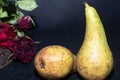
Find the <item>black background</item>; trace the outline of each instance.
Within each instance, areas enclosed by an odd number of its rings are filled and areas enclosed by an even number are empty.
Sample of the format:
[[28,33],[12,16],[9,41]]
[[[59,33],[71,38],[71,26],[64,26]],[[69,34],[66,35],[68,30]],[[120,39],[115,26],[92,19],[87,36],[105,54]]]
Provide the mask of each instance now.
[[[85,25],[84,4],[85,0],[37,0],[39,7],[35,9],[35,10],[31,12],[27,12],[23,11],[26,15],[30,15],[32,17],[36,24],[36,28],[29,33],[34,40],[36,41],[40,41],[41,43],[36,45],[36,49],[35,53],[36,53],[42,48],[46,46],[56,44],[64,46],[71,50],[76,55],[82,43],[84,36],[85,29]],[[120,36],[119,38],[120,30],[120,7],[119,5],[120,1],[118,0],[86,0],[89,4],[95,7],[98,12],[103,23],[107,38],[108,42],[113,54],[114,60],[114,68],[112,72],[108,78],[105,80],[119,80],[120,72]],[[23,64],[19,62],[14,62],[9,65],[6,67],[0,70],[0,80],[41,80],[41,79],[37,74],[35,71],[33,61],[28,64]],[[77,74],[73,74],[66,79],[71,80],[84,80],[77,75]]]

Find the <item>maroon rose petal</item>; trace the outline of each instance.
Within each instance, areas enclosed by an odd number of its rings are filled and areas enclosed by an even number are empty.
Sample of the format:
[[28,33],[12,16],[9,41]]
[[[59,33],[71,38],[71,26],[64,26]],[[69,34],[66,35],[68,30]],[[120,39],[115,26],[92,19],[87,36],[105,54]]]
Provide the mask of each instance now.
[[34,41],[30,38],[23,36],[25,37],[22,37],[18,38],[15,42],[14,55],[14,59],[17,59],[24,63],[26,63],[30,62],[32,58],[34,55]]

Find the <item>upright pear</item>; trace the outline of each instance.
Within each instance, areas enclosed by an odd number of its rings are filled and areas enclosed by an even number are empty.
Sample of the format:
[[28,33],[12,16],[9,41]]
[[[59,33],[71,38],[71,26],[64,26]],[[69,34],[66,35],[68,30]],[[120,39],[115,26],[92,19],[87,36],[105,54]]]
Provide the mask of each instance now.
[[88,3],[85,3],[85,8],[86,24],[86,30],[84,40],[82,45],[79,51],[78,52],[76,59],[76,65],[78,73],[85,79],[88,80],[102,80],[104,79],[109,75],[113,68],[113,58],[112,53],[109,47],[106,37],[102,22],[101,21],[99,16],[97,12],[94,7],[90,6]]

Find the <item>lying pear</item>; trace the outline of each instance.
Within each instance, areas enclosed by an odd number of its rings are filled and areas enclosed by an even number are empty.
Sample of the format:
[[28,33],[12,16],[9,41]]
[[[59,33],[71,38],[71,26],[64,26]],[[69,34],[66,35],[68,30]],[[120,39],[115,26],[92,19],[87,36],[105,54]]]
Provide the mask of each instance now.
[[69,74],[69,73],[73,72],[74,64],[74,57],[75,57],[71,51],[65,47],[58,45],[49,45],[51,46],[47,46],[42,49],[35,55],[34,62],[35,68],[39,75],[45,79],[50,80],[58,80],[63,78]]
[[104,79],[109,75],[113,68],[113,58],[112,53],[109,47],[106,37],[102,22],[101,21],[99,16],[97,12],[94,7],[91,6],[86,3],[85,4],[85,8],[86,24],[86,28],[85,37],[82,45],[79,51],[78,52],[76,60],[77,71],[84,79],[89,80],[102,80]]

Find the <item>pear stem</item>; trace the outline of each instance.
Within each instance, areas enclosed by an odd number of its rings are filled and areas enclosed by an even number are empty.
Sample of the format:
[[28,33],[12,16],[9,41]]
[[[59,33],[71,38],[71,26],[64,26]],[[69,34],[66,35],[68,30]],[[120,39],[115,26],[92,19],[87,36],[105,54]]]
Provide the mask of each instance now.
[[87,8],[89,5],[85,0],[84,4]]

